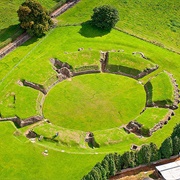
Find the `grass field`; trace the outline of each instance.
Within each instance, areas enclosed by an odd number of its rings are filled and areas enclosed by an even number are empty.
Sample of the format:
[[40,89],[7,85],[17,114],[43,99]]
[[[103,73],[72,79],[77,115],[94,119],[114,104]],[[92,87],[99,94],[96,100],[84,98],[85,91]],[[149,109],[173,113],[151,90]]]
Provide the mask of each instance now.
[[95,75],[87,75],[83,76],[75,77],[70,81],[66,81],[58,84],[49,92],[45,100],[44,104],[43,111],[45,118],[49,119],[52,123],[66,128],[87,131],[92,131],[112,128],[120,126],[130,120],[136,117],[143,110],[145,103],[146,97],[145,92],[143,86],[133,79],[116,75],[102,74],[97,74]]
[[135,75],[135,76],[142,72],[146,69],[151,68],[155,66],[151,61],[146,60],[141,57],[138,56],[140,55],[127,54],[123,52],[119,53],[121,52],[115,53],[111,52],[110,54],[110,58],[107,69],[111,72],[122,72],[128,74]]
[[[165,69],[174,74],[174,76],[177,80],[177,84],[180,78],[178,68],[179,67],[178,62],[179,56],[176,54],[150,44],[118,31],[114,30],[107,34],[102,36],[96,36],[92,38],[86,37],[79,33],[82,27],[82,26],[72,26],[67,27],[58,27],[47,34],[47,36],[42,39],[32,39],[5,57],[0,62],[1,66],[0,67],[0,94],[1,100],[0,107],[1,115],[5,117],[17,115],[22,118],[26,118],[30,116],[38,114],[36,107],[36,100],[38,95],[37,91],[27,87],[19,86],[17,82],[22,78],[37,83],[44,84],[46,80],[55,74],[49,59],[55,57],[65,62],[66,61],[74,67],[79,67],[82,65],[86,65],[99,64],[100,53],[98,52],[101,50],[123,49],[128,54],[139,50],[149,57],[151,62],[159,65],[160,67],[157,73]],[[48,168],[51,163],[56,164],[61,167],[61,172],[55,173],[57,169],[56,166],[51,165],[51,171],[54,172],[49,174],[49,177],[55,178],[59,175],[63,179],[79,179],[90,170],[93,165],[102,158],[104,154],[115,151],[121,153],[129,149],[132,143],[139,145],[152,141],[159,146],[163,140],[170,134],[179,117],[179,110],[177,110],[176,115],[168,124],[149,138],[138,139],[134,134],[128,135],[121,129],[117,128],[106,130],[100,130],[94,131],[95,137],[97,142],[100,146],[100,148],[91,149],[83,142],[84,132],[71,132],[55,127],[51,134],[50,132],[52,128],[48,126],[37,127],[36,130],[41,134],[51,138],[56,130],[62,132],[63,136],[66,141],[65,143],[62,139],[60,145],[49,141],[37,142],[34,144],[29,143],[29,146],[39,152],[38,157],[42,156],[42,152],[45,148],[54,153],[53,157],[48,156],[49,160],[42,164]],[[37,168],[33,168],[27,176],[27,180],[39,176],[43,173],[47,171],[42,165]],[[17,142],[14,149],[20,148],[20,152],[23,151],[24,158],[28,152],[26,150],[26,144],[22,143],[21,149]],[[4,165],[6,168],[6,173],[4,169],[1,176],[4,179],[7,171],[10,171],[10,167],[9,161],[4,161]],[[10,177],[14,177],[19,178],[20,170],[22,169],[17,169],[10,174]],[[25,137],[21,136],[15,138],[10,131],[10,135],[14,142],[18,141]],[[19,160],[19,164],[27,164],[25,159],[23,158]],[[30,161],[26,168],[29,168],[34,165],[34,161]],[[8,146],[6,142],[1,142],[2,146],[4,149]],[[6,159],[7,155],[2,152],[1,159]],[[81,52],[77,51],[79,47],[83,47],[85,50]],[[150,76],[144,78],[140,80],[145,83]],[[14,105],[12,101],[15,92],[16,100]],[[71,140],[72,135],[76,135],[75,140]],[[5,127],[4,123],[0,123],[1,128]],[[74,164],[74,158],[80,159]],[[73,167],[69,173],[69,168],[73,163]],[[7,154],[13,153],[8,149]],[[34,157],[30,154],[28,159]],[[67,164],[63,164],[62,158]],[[79,152],[82,155],[76,156]],[[72,156],[67,154],[65,152],[72,154]],[[24,133],[23,129],[19,131]],[[43,176],[46,180],[48,177]],[[69,35],[73,33],[73,37]],[[12,125],[8,125],[7,129]],[[78,167],[81,166],[81,171]],[[67,132],[69,135],[66,137]],[[65,154],[61,151],[64,150]],[[38,171],[38,174],[34,172]],[[75,172],[76,176],[73,176]],[[79,137],[81,137],[79,142]],[[101,155],[94,154],[96,153]]]
[[156,76],[157,77],[152,78],[150,82],[152,88],[153,89],[149,88],[149,94],[152,94],[152,98],[151,95],[149,99],[148,98],[148,103],[150,103],[155,102],[156,104],[165,105],[165,104],[172,105],[174,98],[174,91],[172,83],[168,74],[164,72],[161,73]]
[[[165,70],[173,74],[176,79],[178,84],[180,84],[179,63],[180,57],[178,54],[156,46],[114,29],[109,32],[103,32],[93,28],[86,23],[82,24],[83,25],[58,27],[50,31],[46,36],[41,39],[34,38],[25,43],[4,58],[0,60],[0,116],[5,117],[18,115],[21,118],[26,118],[40,113],[36,108],[39,92],[33,89],[19,85],[19,80],[24,79],[44,85],[48,84],[46,80],[56,76],[49,58],[57,58],[64,62],[71,64],[74,69],[82,66],[95,65],[99,66],[100,54],[100,50],[107,51],[123,49],[124,53],[110,53],[110,61],[117,65],[123,59],[122,65],[141,70],[146,66],[159,65],[159,69],[139,80],[144,84],[153,77]],[[82,128],[78,123],[72,126],[70,121],[65,126],[72,129],[63,128],[57,124],[43,122],[35,127],[31,126],[18,129],[11,122],[0,122],[0,133],[1,139],[0,144],[1,148],[0,153],[0,179],[6,180],[11,179],[52,179],[77,180],[82,178],[84,174],[87,174],[95,164],[103,158],[105,154],[112,152],[117,152],[122,153],[130,149],[132,144],[143,145],[141,144],[152,142],[156,143],[159,147],[163,140],[170,135],[174,126],[179,122],[180,114],[180,109],[176,109],[174,117],[161,129],[156,132],[150,137],[139,138],[133,134],[127,134],[117,123],[115,127],[108,122],[99,124],[94,123],[94,135],[99,147],[93,149],[86,144],[84,140],[86,128]],[[178,22],[179,12],[179,1],[167,1],[161,4],[159,0],[155,2],[145,1],[117,1],[113,0],[108,3],[113,4],[119,8],[121,13],[121,21],[116,25],[126,31],[150,40],[155,40],[159,43],[163,43],[167,47],[179,51],[178,29],[177,23],[174,23],[176,32],[172,31],[170,26],[168,26],[171,17],[176,22]],[[125,119],[129,122],[128,112],[134,118],[139,112],[136,102],[140,104],[137,93],[146,93],[139,88],[140,84],[134,84],[135,80],[127,81],[125,77],[106,74],[100,74],[96,75],[89,75],[72,78],[72,81],[65,81],[55,86],[49,93],[45,102],[47,101],[52,112],[54,109],[48,100],[52,98],[58,108],[71,108],[71,106],[61,107],[61,102],[68,102],[67,95],[71,103],[76,106],[75,102],[79,99],[89,101],[94,91],[103,93],[109,101],[107,105],[111,104],[109,100],[115,101],[116,117],[118,108],[119,98],[125,102],[130,96],[134,103],[127,105],[127,109],[122,109]],[[83,0],[65,14],[58,18],[61,25],[66,24],[86,22],[89,19],[92,12],[92,7],[102,4],[107,3],[106,0],[89,2]],[[43,135],[46,139],[32,143],[25,137],[25,133],[30,129],[34,129],[38,134]],[[147,116],[152,116],[155,121],[165,113],[163,109],[153,110],[149,111]],[[131,55],[134,51],[143,52],[149,59],[147,62],[140,57]],[[155,83],[165,82],[160,86],[169,86],[169,81],[164,76]],[[95,96],[97,103],[103,110],[106,114],[106,108],[102,106],[108,102],[100,104],[99,96]],[[114,94],[118,93],[118,87],[120,87],[124,95],[118,96],[117,102]],[[44,1],[49,9],[57,1]],[[145,117],[143,121],[147,126],[151,126],[152,121]],[[56,132],[59,132],[58,141],[51,140]],[[47,148],[49,156],[44,156],[42,153]],[[130,89],[125,90],[128,86],[133,89],[133,94],[129,93]],[[68,87],[70,91],[66,91],[60,87]],[[110,96],[108,88],[115,93]],[[4,26],[15,25],[14,21]],[[77,51],[80,47],[85,49],[82,51]],[[50,121],[57,120],[54,116]],[[82,130],[72,130],[75,127]],[[102,92],[103,87],[108,91]],[[56,92],[60,94],[52,96]],[[52,114],[45,109],[46,113]],[[93,77],[104,77],[98,79]],[[15,7],[18,5],[14,1]],[[89,92],[89,97],[85,94]],[[73,93],[78,95],[73,97]],[[106,80],[107,84],[102,83]],[[157,16],[153,16],[155,12]],[[133,87],[137,87],[135,91]],[[162,94],[166,97],[170,96]],[[92,102],[91,106],[95,106]],[[105,129],[109,127],[115,128]],[[92,116],[97,116],[97,113]]]
[[168,109],[158,108],[147,108],[145,112],[143,113],[137,118],[136,119],[137,122],[143,125],[147,128],[149,129],[153,128],[155,124],[159,123],[167,114],[169,111]]
[[179,52],[180,48],[180,35],[179,37],[180,29],[180,9],[179,11],[180,4],[180,0],[168,0],[162,3],[162,1],[160,0],[153,1],[149,0],[124,0],[120,1],[116,0],[106,0],[100,1],[92,0],[90,4],[88,0],[83,0],[77,4],[77,6],[73,8],[58,18],[61,25],[64,24],[80,23],[85,22],[91,19],[91,15],[93,14],[93,8],[100,5],[105,4],[109,4],[115,7],[119,10],[120,20],[116,26],[122,30],[155,43],[155,44],[169,48]]

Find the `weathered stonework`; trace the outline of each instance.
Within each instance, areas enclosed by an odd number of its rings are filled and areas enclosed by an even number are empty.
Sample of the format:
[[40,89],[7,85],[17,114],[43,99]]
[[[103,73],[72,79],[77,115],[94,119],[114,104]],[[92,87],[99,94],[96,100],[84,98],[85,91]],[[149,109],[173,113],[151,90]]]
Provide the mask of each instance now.
[[105,52],[101,51],[100,53],[100,57],[101,69],[102,72],[106,72],[106,68],[108,64],[109,58],[109,52]]
[[23,120],[20,119],[20,118],[16,116],[14,117],[0,118],[0,121],[10,121],[14,122],[16,126],[21,127],[27,126],[35,123],[44,119],[43,118],[42,116],[33,116]]
[[43,94],[47,94],[47,92],[43,86],[42,85],[31,82],[27,81],[28,80],[23,80],[22,82],[24,86],[27,86],[42,92]]

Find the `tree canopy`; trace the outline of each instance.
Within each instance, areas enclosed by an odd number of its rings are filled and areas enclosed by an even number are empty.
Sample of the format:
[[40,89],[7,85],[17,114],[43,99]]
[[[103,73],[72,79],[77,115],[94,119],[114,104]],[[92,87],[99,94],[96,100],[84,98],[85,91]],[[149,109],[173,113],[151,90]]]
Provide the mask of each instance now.
[[47,11],[42,7],[40,3],[34,0],[26,0],[19,8],[17,12],[19,17],[20,25],[23,29],[27,30],[27,32],[31,35],[40,36],[44,35],[45,32],[48,31],[53,23]]
[[91,17],[92,21],[91,20],[92,24],[93,25],[99,28],[108,30],[114,27],[115,25],[119,20],[119,15],[118,11],[114,8],[108,5],[102,5],[104,6],[96,7],[93,9],[94,13]]

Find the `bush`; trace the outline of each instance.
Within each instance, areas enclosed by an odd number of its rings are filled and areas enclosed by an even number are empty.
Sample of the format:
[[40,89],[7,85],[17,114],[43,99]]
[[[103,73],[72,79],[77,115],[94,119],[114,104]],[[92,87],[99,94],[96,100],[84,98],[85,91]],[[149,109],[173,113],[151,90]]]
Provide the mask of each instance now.
[[92,24],[93,25],[99,28],[108,30],[114,27],[115,25],[119,20],[119,15],[118,11],[114,8],[108,5],[102,5],[104,6],[97,7],[93,9],[94,13],[91,17],[92,21],[91,20]]

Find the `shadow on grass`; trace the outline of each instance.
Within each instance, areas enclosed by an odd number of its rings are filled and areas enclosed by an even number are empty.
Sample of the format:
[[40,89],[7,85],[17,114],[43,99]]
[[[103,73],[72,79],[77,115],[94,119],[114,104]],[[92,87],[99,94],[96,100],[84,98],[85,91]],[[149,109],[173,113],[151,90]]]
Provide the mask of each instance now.
[[141,71],[137,69],[124,66],[120,65],[108,64],[107,69],[111,72],[120,72],[136,76],[137,75],[141,72]]
[[174,103],[169,99],[167,99],[165,100],[154,101],[154,103],[160,106],[171,105]]
[[146,93],[146,99],[147,105],[152,104],[152,97],[153,87],[150,81],[148,81],[144,86]]
[[152,105],[152,103],[154,103],[159,106],[172,105],[173,103],[171,99],[167,99],[155,101],[153,102],[152,98],[153,96],[153,87],[150,81],[149,81],[143,86],[145,87],[146,95],[146,99],[147,105]]
[[108,34],[109,32],[110,34],[110,30],[106,30],[100,29],[91,25],[91,21],[87,21],[81,24],[81,26],[82,26],[79,32],[82,36],[89,38],[101,37]]
[[99,148],[101,146],[94,140],[96,139],[92,140],[94,141],[88,142],[88,146],[93,149],[94,148]]
[[11,38],[13,40],[19,36],[23,31],[23,30],[20,26],[19,24],[14,24],[16,25],[12,25],[6,28],[2,29],[0,29],[0,41],[2,42],[6,40],[7,38]]
[[31,37],[31,38],[22,44],[21,46],[28,46],[32,44],[37,42],[38,41],[42,38],[44,37],[39,38],[35,37]]

